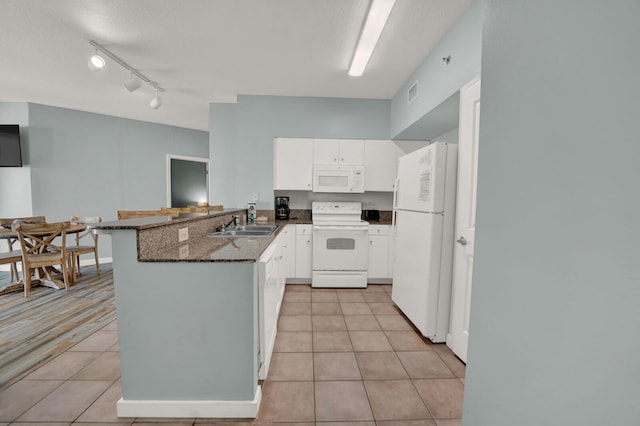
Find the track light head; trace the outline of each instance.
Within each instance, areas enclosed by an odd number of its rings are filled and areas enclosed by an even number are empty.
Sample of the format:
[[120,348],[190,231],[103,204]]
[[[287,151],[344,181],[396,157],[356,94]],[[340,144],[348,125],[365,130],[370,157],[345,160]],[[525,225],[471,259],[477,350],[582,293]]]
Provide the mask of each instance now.
[[102,56],[98,54],[97,49],[95,53],[95,54],[91,56],[91,57],[88,62],[88,66],[90,70],[95,71],[99,71],[103,69],[106,65],[106,62]]
[[129,93],[131,93],[138,89],[142,86],[142,82],[136,75],[135,77],[131,71],[130,73],[129,78],[130,79],[123,83],[124,87],[128,90]]
[[158,90],[156,90],[154,98],[150,101],[150,107],[155,110],[157,110],[162,104],[162,100],[159,96],[159,94]]

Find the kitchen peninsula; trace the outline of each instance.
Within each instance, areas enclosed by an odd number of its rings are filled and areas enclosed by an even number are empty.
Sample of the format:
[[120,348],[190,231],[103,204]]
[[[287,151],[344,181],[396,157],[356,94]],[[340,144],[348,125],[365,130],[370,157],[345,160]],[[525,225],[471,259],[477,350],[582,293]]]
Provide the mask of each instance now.
[[[220,225],[228,223],[236,215],[244,215],[246,210],[227,210],[201,216],[184,218],[152,217],[100,223],[94,226],[97,232],[111,234],[121,364],[122,398],[117,404],[118,417],[256,417],[261,399],[261,389],[257,380],[265,376],[275,335],[275,328],[284,285],[284,277],[273,264],[282,260],[282,250],[278,245],[279,230],[269,237],[216,238],[206,236]],[[186,241],[178,242],[188,234]]]

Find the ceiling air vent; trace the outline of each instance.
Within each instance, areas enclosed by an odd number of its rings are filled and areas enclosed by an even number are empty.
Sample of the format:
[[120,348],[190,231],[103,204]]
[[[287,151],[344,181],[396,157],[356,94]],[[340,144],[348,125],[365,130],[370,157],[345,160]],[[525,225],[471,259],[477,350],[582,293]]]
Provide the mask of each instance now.
[[408,90],[408,102],[409,104],[413,102],[418,96],[418,82],[415,82]]

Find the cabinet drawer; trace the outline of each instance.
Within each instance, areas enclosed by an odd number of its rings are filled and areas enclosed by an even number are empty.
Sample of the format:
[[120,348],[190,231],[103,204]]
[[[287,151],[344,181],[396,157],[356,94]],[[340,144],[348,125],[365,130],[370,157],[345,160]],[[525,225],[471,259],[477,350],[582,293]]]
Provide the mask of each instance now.
[[389,235],[389,233],[390,225],[370,225],[369,228],[369,235],[377,236],[377,235],[381,236],[385,236]]
[[306,225],[296,225],[296,235],[311,235],[312,233],[312,225],[308,224],[304,224]]

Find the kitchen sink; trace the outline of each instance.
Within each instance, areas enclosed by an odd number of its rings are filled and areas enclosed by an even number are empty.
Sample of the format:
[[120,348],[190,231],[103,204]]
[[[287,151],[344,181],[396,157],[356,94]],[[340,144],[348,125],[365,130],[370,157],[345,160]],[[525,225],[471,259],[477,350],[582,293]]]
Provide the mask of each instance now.
[[270,225],[266,226],[262,225],[248,225],[246,226],[241,226],[231,227],[223,231],[218,231],[207,234],[207,236],[212,237],[258,237],[262,236],[267,237],[272,235],[278,227],[277,225]]

